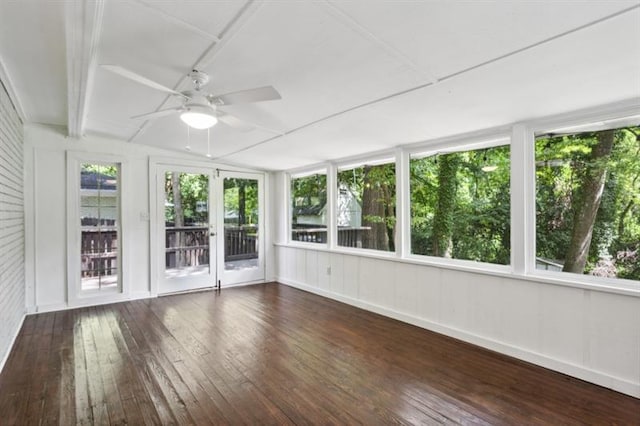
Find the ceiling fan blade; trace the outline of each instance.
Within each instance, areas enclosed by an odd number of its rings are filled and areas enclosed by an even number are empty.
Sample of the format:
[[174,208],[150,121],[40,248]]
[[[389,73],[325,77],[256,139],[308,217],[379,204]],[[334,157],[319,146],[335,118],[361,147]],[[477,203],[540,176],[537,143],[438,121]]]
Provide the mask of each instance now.
[[154,81],[140,75],[123,67],[116,65],[102,64],[101,67],[109,71],[129,79],[136,82],[161,91],[174,95],[185,97],[183,94]]
[[221,106],[224,105],[230,105],[275,100],[281,99],[281,96],[276,89],[270,86],[263,87],[239,91],[211,97],[211,101]]
[[255,126],[240,119],[236,117],[231,115],[218,112],[217,115],[218,119],[223,123],[233,128],[242,132],[247,132],[255,129]]
[[180,107],[176,107],[174,108],[166,109],[153,112],[139,115],[135,116],[132,116],[131,119],[155,119],[164,116],[172,114],[178,112],[184,111],[184,108]]

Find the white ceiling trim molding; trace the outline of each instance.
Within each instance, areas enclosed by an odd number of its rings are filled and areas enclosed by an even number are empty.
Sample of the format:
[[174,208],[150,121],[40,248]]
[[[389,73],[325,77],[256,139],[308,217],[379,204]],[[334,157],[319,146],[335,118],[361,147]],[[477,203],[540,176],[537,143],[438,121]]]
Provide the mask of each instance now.
[[73,0],[66,3],[65,18],[65,31],[67,51],[68,130],[69,137],[79,138],[83,137],[86,120],[87,107],[91,93],[96,64],[97,48],[100,38],[104,8],[104,0],[97,0],[89,2],[81,0]]
[[325,0],[324,2],[330,14],[347,25],[351,29],[360,34],[371,41],[414,71],[421,76],[427,82],[434,84],[439,80],[431,70],[425,69],[417,64],[406,55],[377,36],[330,0]]
[[[212,42],[209,46],[195,62],[190,69],[202,69],[210,65],[223,48],[235,37],[250,19],[264,4],[264,0],[248,0],[247,2],[229,22],[218,35],[217,40]],[[145,132],[150,124],[149,119],[142,124],[138,130],[128,141],[132,143]],[[158,107],[156,111],[163,109],[172,97],[169,94]],[[176,90],[189,78],[186,74],[172,89]],[[279,135],[283,133],[271,129],[263,129]]]
[[17,94],[14,89],[12,81],[0,57],[0,81],[5,88],[21,122],[24,124],[26,121],[26,116],[23,107]]

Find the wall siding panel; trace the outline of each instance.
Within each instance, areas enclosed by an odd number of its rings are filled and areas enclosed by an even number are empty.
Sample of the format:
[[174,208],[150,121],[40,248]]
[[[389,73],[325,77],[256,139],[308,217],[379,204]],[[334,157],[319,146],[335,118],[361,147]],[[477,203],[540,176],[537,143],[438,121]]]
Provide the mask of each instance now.
[[23,174],[24,164],[23,145],[24,141],[23,126],[3,85],[0,83],[0,325],[0,369],[2,368],[10,350],[15,337],[20,328],[26,311],[25,290],[25,244],[24,221],[24,181]]
[[[322,259],[328,259],[329,265],[322,261],[295,265],[315,257],[309,253],[313,248],[276,246],[278,260],[290,265],[276,280],[280,282],[347,303],[500,352],[635,396],[640,398],[640,297],[602,292],[532,281],[349,254],[321,252]],[[315,279],[306,282],[303,274],[295,274],[296,269],[304,268],[308,276],[314,276],[313,267],[318,268],[317,276],[324,274],[327,267],[331,268],[330,288],[318,288]]]

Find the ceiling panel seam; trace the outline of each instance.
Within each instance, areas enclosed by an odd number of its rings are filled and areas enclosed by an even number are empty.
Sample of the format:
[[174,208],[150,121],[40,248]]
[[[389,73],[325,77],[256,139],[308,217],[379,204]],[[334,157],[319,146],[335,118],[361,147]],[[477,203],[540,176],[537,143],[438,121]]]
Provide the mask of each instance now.
[[426,82],[433,83],[438,81],[434,73],[429,69],[425,69],[417,64],[410,58],[406,55],[376,35],[357,20],[341,9],[335,4],[329,0],[324,1],[330,14],[348,26],[352,30],[363,36],[374,43],[388,53],[420,75]]
[[[471,67],[466,68],[438,79],[437,83],[447,81],[472,71],[491,64],[540,46],[612,19],[640,8],[640,3],[614,13],[542,40],[512,51],[508,53],[486,61]],[[344,114],[394,98],[435,85],[432,83],[426,83],[404,90],[361,104],[346,109],[326,116],[303,125],[287,131],[282,134],[271,137],[253,144],[215,158],[217,160],[230,157],[236,154],[247,151],[253,148],[279,139],[314,125],[331,119]]]
[[77,1],[66,2],[65,29],[67,52],[67,76],[68,110],[67,129],[70,137],[81,138],[83,134],[86,120],[88,100],[91,94],[97,53],[101,32],[104,7],[104,0],[98,0],[91,2]]
[[180,25],[189,30],[198,34],[199,35],[216,42],[220,40],[219,37],[204,30],[182,19],[163,10],[149,4],[141,0],[133,0],[138,4],[159,15],[168,20]]
[[640,8],[640,3],[614,13],[582,25],[560,33],[542,40],[528,45],[491,59],[440,78],[437,82],[442,82],[468,72],[502,60],[507,58],[559,39],[588,28],[630,12],[636,9]]
[[[211,43],[194,63],[188,71],[192,69],[201,69],[211,64],[215,58],[241,30],[255,13],[263,6],[264,1],[248,0],[223,29],[218,36],[218,40]],[[144,133],[149,125],[150,121],[148,120],[142,124],[138,130],[127,142],[134,142],[138,137]],[[185,73],[175,85],[172,89],[177,90],[188,77]],[[162,102],[155,111],[158,111],[165,107],[166,103],[173,97],[169,95]]]

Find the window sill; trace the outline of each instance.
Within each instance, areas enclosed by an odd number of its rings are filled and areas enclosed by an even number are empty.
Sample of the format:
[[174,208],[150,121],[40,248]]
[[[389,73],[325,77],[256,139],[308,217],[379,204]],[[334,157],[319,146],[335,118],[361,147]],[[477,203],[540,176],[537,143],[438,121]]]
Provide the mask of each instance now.
[[366,249],[349,249],[339,248],[331,249],[325,244],[303,243],[273,243],[278,247],[302,249],[353,256],[357,256],[437,268],[488,275],[503,278],[576,288],[635,297],[640,297],[640,283],[636,284],[632,281],[626,280],[615,282],[605,279],[600,282],[586,275],[583,280],[580,275],[570,274],[566,277],[559,275],[564,273],[545,273],[541,271],[537,271],[526,274],[517,274],[512,271],[510,266],[489,264],[462,260],[439,260],[432,258],[414,256],[400,257],[394,252],[378,252]]

